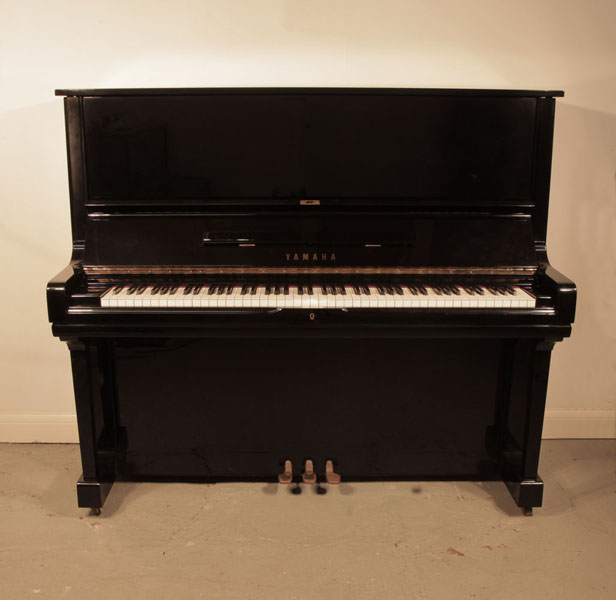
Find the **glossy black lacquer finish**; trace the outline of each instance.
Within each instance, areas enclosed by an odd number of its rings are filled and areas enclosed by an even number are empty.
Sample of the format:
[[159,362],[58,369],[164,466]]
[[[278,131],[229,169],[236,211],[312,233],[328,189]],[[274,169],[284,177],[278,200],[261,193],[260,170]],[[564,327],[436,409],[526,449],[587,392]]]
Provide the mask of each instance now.
[[533,147],[537,99],[529,98],[458,97],[452,112],[451,98],[435,96],[407,97],[366,93],[354,96],[333,94],[305,95],[288,93],[273,96],[231,94],[227,95],[151,97],[146,105],[141,97],[88,97],[83,100],[86,156],[88,160],[88,201],[93,205],[132,202],[157,203],[207,201],[268,202],[307,198],[338,200],[447,199],[491,203],[501,200],[518,203],[528,202],[531,196]]
[[[71,355],[83,470],[78,486],[79,506],[101,508],[114,480],[275,480],[285,460],[292,460],[297,481],[308,458],[322,480],[326,461],[331,459],[344,480],[389,479],[504,479],[518,505],[528,510],[541,505],[543,484],[537,472],[551,348],[570,333],[575,310],[575,285],[549,265],[545,248],[555,98],[562,92],[485,90],[285,89],[64,90],[74,252],[71,263],[48,284],[48,306],[54,334],[67,342]],[[394,309],[102,309],[99,295],[111,285],[131,283],[304,283],[514,284],[536,295],[536,308],[522,310]]]

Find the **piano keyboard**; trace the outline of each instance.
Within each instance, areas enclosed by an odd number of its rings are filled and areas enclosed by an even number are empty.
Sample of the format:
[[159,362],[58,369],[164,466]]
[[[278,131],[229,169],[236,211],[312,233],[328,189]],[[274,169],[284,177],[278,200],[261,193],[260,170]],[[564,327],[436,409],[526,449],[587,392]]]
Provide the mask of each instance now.
[[222,284],[203,285],[115,285],[101,295],[101,308],[219,308],[322,309],[329,308],[364,309],[385,308],[389,309],[432,308],[493,309],[512,308],[533,308],[537,304],[533,295],[518,286],[499,285],[495,286],[457,285],[426,286],[422,285],[229,285]]

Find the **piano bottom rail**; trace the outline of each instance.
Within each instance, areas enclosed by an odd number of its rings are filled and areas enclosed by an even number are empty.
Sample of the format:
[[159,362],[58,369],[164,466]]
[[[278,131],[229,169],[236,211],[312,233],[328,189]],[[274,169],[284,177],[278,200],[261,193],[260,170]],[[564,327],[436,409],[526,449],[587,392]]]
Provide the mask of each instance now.
[[[438,481],[503,481],[516,505],[522,509],[525,515],[531,516],[534,508],[542,506],[544,482],[539,475],[534,479],[519,479],[509,464],[505,464],[500,471],[496,470],[496,463],[491,468],[480,475],[472,474],[465,477],[461,476],[452,477],[428,475],[412,477],[362,476],[349,476],[340,472],[340,480],[332,484],[328,481],[324,470],[315,474],[315,481],[310,483],[303,481],[301,474],[294,474],[288,483],[296,485],[299,489],[293,493],[301,493],[301,484],[313,485],[324,494],[328,491],[321,486],[380,481],[415,482]],[[260,477],[247,477],[167,476],[145,475],[139,476],[118,473],[112,480],[87,480],[81,475],[76,485],[77,491],[78,507],[91,509],[96,515],[100,515],[102,509],[115,481],[140,483],[144,482],[167,483],[179,482],[197,484],[207,484],[244,482],[277,484],[282,483],[276,474]]]

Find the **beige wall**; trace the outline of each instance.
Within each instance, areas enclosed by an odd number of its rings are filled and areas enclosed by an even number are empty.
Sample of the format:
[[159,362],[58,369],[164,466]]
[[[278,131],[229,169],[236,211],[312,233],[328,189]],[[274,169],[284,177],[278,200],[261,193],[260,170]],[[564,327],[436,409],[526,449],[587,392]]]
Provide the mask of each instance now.
[[553,264],[575,280],[581,290],[573,339],[558,345],[554,353],[546,428],[547,436],[616,436],[616,237],[616,45],[614,0],[471,0],[465,1],[211,0],[107,0],[96,4],[79,0],[0,0],[0,189],[3,211],[0,226],[2,297],[0,440],[72,440],[75,434],[69,361],[66,347],[51,336],[46,317],[44,285],[69,260],[70,240],[62,103],[52,95],[55,87],[206,86],[401,86],[565,89],[567,96],[558,102],[548,248]]

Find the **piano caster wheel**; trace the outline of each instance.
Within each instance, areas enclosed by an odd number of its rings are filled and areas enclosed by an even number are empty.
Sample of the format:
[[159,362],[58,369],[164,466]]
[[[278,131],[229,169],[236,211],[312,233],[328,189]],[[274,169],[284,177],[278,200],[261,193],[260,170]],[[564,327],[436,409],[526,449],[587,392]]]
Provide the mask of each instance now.
[[327,493],[327,489],[318,484],[317,483],[316,492],[319,495],[324,495]]
[[284,484],[288,484],[292,483],[292,462],[289,460],[285,460],[284,465],[284,471],[278,475],[278,479],[279,483]]
[[302,475],[302,479],[304,483],[308,484],[312,484],[316,483],[317,479],[316,474],[314,471],[313,461],[308,458],[305,462],[305,467],[304,472]]
[[339,484],[341,480],[341,476],[334,472],[334,466],[332,460],[326,460],[326,479],[327,483],[332,485]]
[[533,516],[533,508],[531,507],[523,507],[523,514],[528,517]]
[[295,495],[300,495],[302,492],[302,490],[298,482],[295,487],[291,488],[291,493]]
[[100,508],[92,508],[90,509],[92,517],[93,516],[100,516],[102,512],[102,509]]

